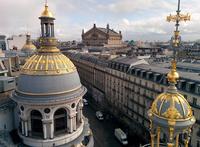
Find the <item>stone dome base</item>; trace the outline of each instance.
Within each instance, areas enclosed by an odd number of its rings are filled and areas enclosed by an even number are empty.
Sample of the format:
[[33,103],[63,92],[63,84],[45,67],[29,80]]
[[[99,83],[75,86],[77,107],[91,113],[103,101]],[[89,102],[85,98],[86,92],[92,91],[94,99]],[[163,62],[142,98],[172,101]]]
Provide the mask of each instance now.
[[35,138],[28,137],[22,136],[19,132],[20,137],[23,141],[23,145],[24,144],[29,147],[70,147],[74,145],[84,144],[83,143],[86,136],[88,140],[88,142],[84,145],[87,147],[92,147],[94,146],[94,142],[92,134],[90,129],[89,126],[87,119],[84,119],[84,123],[82,123],[80,127],[77,130],[77,131],[70,134],[67,134],[63,136],[57,137],[56,137],[53,139],[46,139],[46,140]]

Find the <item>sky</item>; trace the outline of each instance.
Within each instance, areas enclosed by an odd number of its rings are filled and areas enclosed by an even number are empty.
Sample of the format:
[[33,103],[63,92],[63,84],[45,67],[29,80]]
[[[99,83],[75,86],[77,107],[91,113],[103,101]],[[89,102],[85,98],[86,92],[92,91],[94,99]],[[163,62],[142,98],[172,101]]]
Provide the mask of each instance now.
[[[177,8],[177,0],[48,0],[49,9],[50,9],[56,18],[55,25],[56,37],[61,40],[81,40],[81,33],[83,28],[86,31],[90,29],[95,22],[98,27],[105,27],[109,23],[111,28],[117,31],[121,30],[123,35],[123,40],[132,40],[155,41],[167,41],[172,35],[174,28],[174,24],[166,22],[166,18],[170,13],[174,15]],[[34,39],[40,35],[40,22],[38,18],[43,10],[44,6],[45,0],[0,0],[0,34],[4,34],[8,37],[14,35],[24,34],[28,31]],[[184,14],[188,13],[191,14],[191,22],[182,22],[180,27],[182,38],[182,40],[195,40],[200,39],[200,0],[181,0],[181,9]]]

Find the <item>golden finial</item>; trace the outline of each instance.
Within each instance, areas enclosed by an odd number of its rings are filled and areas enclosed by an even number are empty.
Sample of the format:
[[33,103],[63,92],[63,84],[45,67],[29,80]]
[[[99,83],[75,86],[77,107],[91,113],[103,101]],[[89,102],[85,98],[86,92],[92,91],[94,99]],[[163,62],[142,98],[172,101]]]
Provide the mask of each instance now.
[[169,73],[167,75],[168,80],[171,84],[172,83],[176,84],[178,79],[179,79],[179,75],[176,69],[176,61],[174,60],[172,60],[171,65],[171,69]]
[[48,6],[47,0],[45,0],[45,10],[42,12],[41,17],[45,17],[54,18],[53,14],[49,11]]

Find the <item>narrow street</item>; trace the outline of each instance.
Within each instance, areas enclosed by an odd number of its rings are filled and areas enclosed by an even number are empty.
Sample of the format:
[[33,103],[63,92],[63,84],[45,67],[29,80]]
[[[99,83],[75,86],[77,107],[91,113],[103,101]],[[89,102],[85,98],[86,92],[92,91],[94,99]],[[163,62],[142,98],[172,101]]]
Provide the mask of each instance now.
[[[121,128],[117,122],[113,119],[105,119],[102,121],[98,120],[96,117],[95,113],[96,111],[89,105],[85,106],[84,107],[83,112],[85,117],[87,117],[89,121],[90,125],[90,127],[92,130],[94,136],[95,146],[93,147],[123,147],[123,145],[115,138],[114,133],[114,129],[117,128]],[[137,144],[133,142],[138,141],[134,139],[136,138],[128,138],[129,144],[125,147],[137,147],[140,145],[134,145]]]
[[114,134],[114,128],[116,127],[114,123],[113,125],[110,120],[106,120],[100,121],[96,118],[95,114],[95,110],[94,110],[88,105],[89,106],[84,106],[84,110],[83,111],[84,115],[88,118],[90,125],[90,127],[92,130],[94,137],[95,146],[93,147],[122,147],[122,146],[115,137]]

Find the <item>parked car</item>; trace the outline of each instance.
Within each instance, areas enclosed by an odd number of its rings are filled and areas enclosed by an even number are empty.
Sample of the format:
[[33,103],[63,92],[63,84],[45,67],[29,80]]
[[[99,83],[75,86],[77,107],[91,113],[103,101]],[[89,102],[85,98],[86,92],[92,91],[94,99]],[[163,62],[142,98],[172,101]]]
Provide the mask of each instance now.
[[83,99],[83,103],[84,105],[88,105],[88,101],[85,99]]
[[97,119],[102,120],[104,120],[104,117],[102,112],[101,111],[97,111],[96,114]]
[[127,139],[127,135],[119,128],[116,128],[114,132],[115,137],[120,141],[120,143],[124,144],[122,145],[127,145],[128,143]]

